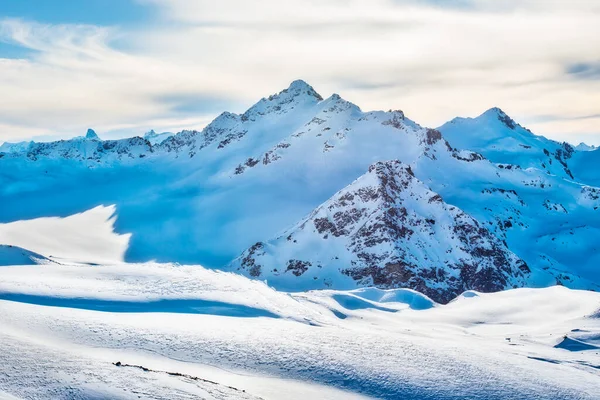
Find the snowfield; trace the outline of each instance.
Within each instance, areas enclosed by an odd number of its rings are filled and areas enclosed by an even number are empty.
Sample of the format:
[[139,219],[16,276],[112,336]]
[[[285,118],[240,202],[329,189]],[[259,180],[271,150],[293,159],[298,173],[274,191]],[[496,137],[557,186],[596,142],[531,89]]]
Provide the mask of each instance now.
[[354,398],[423,399],[597,399],[600,392],[600,294],[557,287],[542,289],[519,289],[491,294],[467,292],[447,305],[438,305],[419,293],[405,289],[390,290],[368,289],[287,293],[274,291],[267,284],[228,273],[207,270],[201,267],[166,264],[118,264],[94,266],[63,262],[29,266],[0,267],[0,398],[78,399],[189,398],[226,399],[350,399]]
[[242,114],[224,112],[201,131],[164,132],[117,140],[102,140],[93,130],[73,139],[44,143],[28,142],[0,145],[0,399],[402,399],[406,400],[493,399],[600,399],[600,292],[600,250],[600,149],[559,143],[537,136],[495,107],[475,118],[457,118],[436,129],[422,127],[399,110],[365,111],[335,94],[325,99],[304,81],[295,81],[285,90],[264,98]]

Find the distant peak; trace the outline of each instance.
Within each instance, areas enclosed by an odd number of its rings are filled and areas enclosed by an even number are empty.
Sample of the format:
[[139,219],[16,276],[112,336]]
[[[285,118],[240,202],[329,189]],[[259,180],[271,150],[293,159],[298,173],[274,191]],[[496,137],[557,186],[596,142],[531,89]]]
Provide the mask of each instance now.
[[293,109],[298,105],[303,104],[314,104],[323,100],[323,99],[312,87],[302,80],[296,80],[291,83],[288,88],[276,94],[271,95],[267,98],[263,98],[240,116],[242,122],[253,121],[267,114],[274,113],[283,114]]
[[506,115],[506,114],[501,108],[497,107],[492,107],[483,114],[491,114]]
[[144,134],[144,138],[148,139],[149,138],[153,138],[157,136],[157,133],[152,129]]
[[496,118],[507,127],[513,131],[518,125],[515,121],[504,112],[501,108],[497,107],[493,107],[482,114],[481,117],[486,116],[492,116]]
[[99,139],[98,135],[96,133],[93,129],[88,129],[85,137],[87,139],[95,140],[93,139]]
[[315,91],[313,87],[303,80],[298,79],[292,82],[287,89],[281,93],[290,93],[295,96],[305,94],[307,94],[316,98],[320,101],[323,100],[321,95]]
[[294,80],[289,86],[288,90],[298,90],[296,89],[302,90],[306,90],[313,89],[306,81],[299,79],[298,80]]

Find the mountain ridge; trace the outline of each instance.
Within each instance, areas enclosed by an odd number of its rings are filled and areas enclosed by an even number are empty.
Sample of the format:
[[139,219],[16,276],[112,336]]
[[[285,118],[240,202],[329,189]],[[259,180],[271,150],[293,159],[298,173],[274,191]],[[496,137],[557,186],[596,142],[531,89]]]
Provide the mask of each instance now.
[[[589,238],[600,232],[600,189],[569,177],[561,160],[569,167],[579,156],[558,144],[545,154],[546,142],[541,142],[499,109],[492,109],[474,123],[456,120],[449,134],[448,126],[435,129],[422,127],[399,110],[363,112],[359,107],[334,94],[325,99],[304,81],[295,81],[286,89],[260,100],[242,114],[224,112],[201,131],[183,131],[155,144],[141,137],[113,141],[75,140],[32,145],[25,153],[0,154],[0,198],[4,206],[0,211],[0,224],[43,216],[68,216],[103,204],[116,206],[116,232],[132,234],[126,260],[140,262],[151,260],[199,264],[222,269],[254,243],[267,241],[301,220],[380,161],[397,160],[409,167],[419,182],[478,223],[532,270],[524,285],[545,286],[558,283],[577,288],[595,288],[595,266],[600,260],[594,243]],[[524,153],[506,151],[502,160],[494,159],[497,149],[484,146],[458,146],[449,136],[472,138],[479,132],[501,134],[511,139],[509,150],[531,150]],[[518,145],[521,137],[537,144],[529,149]],[[548,169],[537,164],[546,161]]]

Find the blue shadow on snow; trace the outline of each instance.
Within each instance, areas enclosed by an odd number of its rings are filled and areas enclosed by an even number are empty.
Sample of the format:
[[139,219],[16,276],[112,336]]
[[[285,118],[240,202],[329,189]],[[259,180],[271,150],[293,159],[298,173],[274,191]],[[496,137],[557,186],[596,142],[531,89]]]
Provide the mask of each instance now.
[[74,298],[66,298],[24,294],[0,293],[0,300],[53,307],[69,308],[95,311],[119,313],[172,313],[195,314],[250,318],[257,317],[279,318],[279,316],[269,311],[248,306],[215,301],[192,299],[166,299],[150,301],[127,301],[96,299]]

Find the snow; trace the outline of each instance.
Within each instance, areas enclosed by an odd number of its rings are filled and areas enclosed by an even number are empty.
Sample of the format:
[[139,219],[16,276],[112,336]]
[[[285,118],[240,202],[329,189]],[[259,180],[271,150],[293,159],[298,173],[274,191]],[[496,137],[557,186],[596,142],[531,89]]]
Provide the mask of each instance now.
[[23,141],[25,142],[21,142],[13,143],[5,142],[1,145],[0,146],[0,153],[18,153],[22,152],[27,151],[27,150],[33,142],[31,141]]
[[[450,300],[464,290],[465,285],[488,291],[524,286],[529,268],[497,238],[464,212],[446,203],[413,175],[411,168],[396,161],[376,163],[369,168],[368,172],[318,207],[307,217],[292,228],[266,243],[257,243],[235,260],[228,269],[256,278],[264,279],[277,288],[288,291],[329,288],[346,289],[361,286],[377,285],[384,288],[404,287],[415,288],[441,302]],[[384,272],[380,274],[371,273],[373,265],[379,265]],[[464,274],[469,276],[466,283]]]
[[[48,217],[17,221],[0,225],[0,243],[8,245],[21,247],[57,260],[77,260],[92,263],[123,261],[129,244],[130,235],[126,234],[121,235],[114,232],[115,206],[100,206],[86,212],[69,216],[64,218]],[[0,254],[0,263],[3,258]]]
[[0,266],[30,265],[41,263],[47,261],[44,256],[32,252],[19,247],[8,245],[0,245]]
[[586,143],[582,142],[581,143],[573,148],[578,151],[592,151],[597,149],[597,147],[593,145],[587,145]]
[[463,149],[467,149],[481,153],[492,162],[516,165],[526,168],[536,168],[545,170],[554,175],[572,179],[567,169],[558,159],[565,161],[566,156],[561,155],[567,145],[571,149],[571,145],[563,144],[548,139],[542,136],[537,136],[527,129],[518,124],[499,108],[492,108],[476,118],[456,118],[438,128],[451,145]]
[[150,132],[145,133],[143,137],[147,140],[153,145],[159,145],[165,140],[169,138],[174,135],[174,133],[168,132],[157,133],[153,130],[148,131]]
[[[162,398],[267,399],[346,398],[469,399],[513,398],[594,399],[599,392],[600,294],[576,289],[599,289],[600,182],[598,150],[583,151],[535,135],[495,108],[474,119],[455,119],[436,131],[422,127],[398,110],[366,112],[335,94],[325,99],[304,81],[295,81],[286,90],[262,99],[242,114],[224,112],[202,131],[185,131],[159,139],[155,136],[103,141],[95,135],[48,143],[4,144],[0,159],[0,398]],[[466,257],[466,246],[451,236],[457,223],[466,222],[490,236],[485,243],[502,243],[503,254],[526,261],[531,273],[510,272],[507,286],[530,286],[491,294],[468,291],[443,306],[415,290],[372,288],[372,274],[359,285],[338,271],[352,262],[353,240],[319,236],[301,225],[315,216],[335,219],[336,212],[353,212],[352,206],[329,209],[346,192],[367,190],[377,184],[368,167],[381,163],[400,163],[415,179],[384,209],[377,201],[353,204],[375,218],[385,210],[408,209],[418,240],[397,240],[392,244],[413,258],[422,273],[431,259],[442,266]],[[284,268],[293,255],[328,261],[333,267],[319,273],[328,290],[313,291],[305,277],[271,275],[254,280],[220,271],[256,242],[267,243],[268,256]],[[448,288],[450,282],[421,275],[429,287]],[[290,232],[300,235],[298,254],[286,240]],[[354,222],[352,234],[375,220],[366,217]],[[430,217],[437,222],[432,229],[422,226]],[[441,200],[434,207],[428,201],[437,194]],[[382,256],[392,247],[375,246]],[[338,257],[340,265],[327,258]]]
[[[521,398],[594,399],[600,389],[597,373],[600,357],[598,350],[555,347],[567,338],[591,346],[600,333],[600,320],[593,316],[600,308],[600,294],[559,288],[511,290],[492,294],[472,293],[441,307],[415,292],[366,289],[348,292],[326,291],[286,294],[240,276],[193,267],[157,264],[100,266],[72,264],[0,268],[1,298],[0,303],[0,354],[4,355],[0,370],[0,392],[20,398],[105,398],[192,398],[199,395],[217,399],[258,398],[313,398],[346,399],[358,398],[455,399]],[[187,309],[163,311],[101,310],[80,306],[81,298],[147,304],[150,300],[222,300],[236,307],[251,306],[272,316],[228,316],[217,313],[198,313]],[[201,378],[215,383],[112,365],[116,362]],[[19,301],[18,294],[63,300],[61,307],[41,301]]]
[[92,129],[88,129],[86,134],[85,138],[89,140],[99,140],[99,138],[95,131]]

